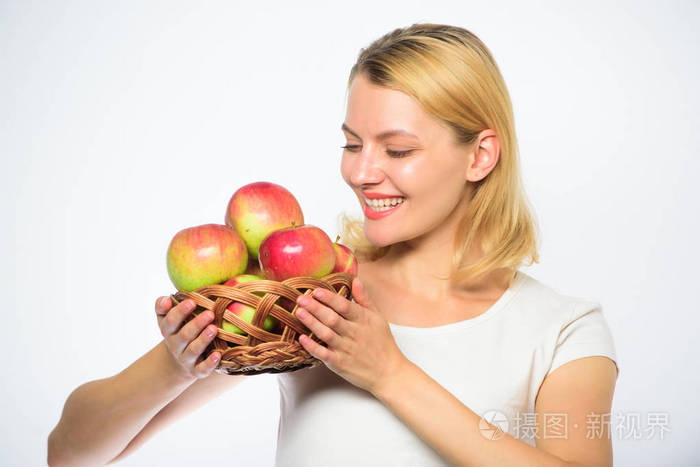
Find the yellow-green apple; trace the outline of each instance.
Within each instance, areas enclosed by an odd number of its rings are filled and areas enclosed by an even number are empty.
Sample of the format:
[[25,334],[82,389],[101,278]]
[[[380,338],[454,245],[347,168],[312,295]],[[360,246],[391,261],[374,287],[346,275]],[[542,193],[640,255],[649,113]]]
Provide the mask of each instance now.
[[335,265],[332,273],[341,272],[346,272],[353,275],[357,275],[358,269],[358,264],[354,253],[346,246],[339,243],[338,244],[339,236],[333,244],[336,257]]
[[[257,280],[262,280],[262,277],[251,274],[243,274],[227,280],[223,285],[234,287],[237,285]],[[276,304],[291,312],[295,304],[284,297],[280,297],[276,302]],[[272,331],[273,333],[282,334],[284,323],[274,318],[271,318],[275,320],[276,324]],[[257,292],[252,293],[264,298],[266,292],[259,291]]]
[[200,287],[213,284],[218,284],[242,273],[246,268],[248,261],[248,254],[244,242],[234,229],[224,225],[214,224],[206,224],[198,226],[186,228],[178,232],[170,242],[167,252],[167,268],[170,279],[176,288],[181,291],[192,291]]
[[262,278],[256,275],[250,274],[240,274],[226,281],[223,285],[234,287],[237,285],[249,282],[256,280],[261,280]]
[[[256,275],[250,274],[241,274],[230,279],[222,285],[233,287],[237,285],[257,280],[262,280],[262,278]],[[256,295],[260,296],[264,296],[266,292],[252,292]]]
[[226,225],[234,228],[239,233],[246,245],[251,259],[257,259],[260,245],[266,236],[274,230],[304,224],[303,213],[297,200],[287,189],[277,184],[262,181],[246,185],[238,189],[232,196],[228,204],[225,219]]
[[[238,302],[233,302],[226,308],[248,323],[251,323],[255,314],[255,308]],[[247,335],[247,333],[232,323],[224,319],[222,323],[222,329],[229,332],[242,335]],[[273,317],[268,315],[265,319],[263,325],[263,329],[270,332],[277,324],[278,320]]]
[[319,278],[331,273],[335,265],[335,252],[332,241],[324,231],[314,225],[301,225],[277,230],[270,233],[261,243],[259,253],[259,264],[266,277],[272,280],[281,281],[291,277],[308,276]]

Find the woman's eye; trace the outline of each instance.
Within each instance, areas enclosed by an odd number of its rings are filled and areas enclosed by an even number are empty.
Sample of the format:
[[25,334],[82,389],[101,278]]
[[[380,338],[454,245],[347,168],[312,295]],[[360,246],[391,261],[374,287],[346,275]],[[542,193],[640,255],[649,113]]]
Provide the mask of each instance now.
[[398,151],[387,150],[387,153],[392,157],[404,157],[409,154],[412,150]]
[[[408,154],[412,152],[412,150],[399,151],[387,150],[387,153],[389,156],[398,158],[407,156]],[[346,149],[352,152],[354,152],[358,150],[362,146],[358,145],[345,145],[347,146],[343,146],[340,148]]]

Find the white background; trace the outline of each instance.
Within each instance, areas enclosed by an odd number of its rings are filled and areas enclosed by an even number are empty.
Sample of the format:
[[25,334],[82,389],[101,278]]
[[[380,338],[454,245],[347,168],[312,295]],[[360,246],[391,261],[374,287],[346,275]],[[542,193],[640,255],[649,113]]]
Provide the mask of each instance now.
[[[501,69],[513,98],[525,184],[543,230],[541,263],[525,271],[564,293],[600,300],[614,336],[621,368],[612,414],[641,413],[643,428],[650,412],[668,413],[670,433],[647,440],[614,439],[616,465],[689,465],[700,462],[697,391],[698,255],[699,92],[700,12],[699,2],[453,2],[404,0],[399,2],[287,3],[250,7],[228,2],[57,2],[5,1],[0,3],[0,215],[0,278],[3,316],[0,454],[1,465],[40,465],[46,462],[46,437],[57,422],[67,396],[80,383],[117,374],[161,340],[152,306],[157,296],[174,292],[165,268],[165,251],[172,236],[183,227],[222,221],[229,197],[242,184],[265,179],[288,187],[302,203],[307,223],[318,225],[335,238],[338,212],[361,213],[339,173],[346,78],[360,48],[392,29],[418,22],[452,23],[473,31],[488,45]],[[163,431],[122,465],[202,465],[209,461],[237,465],[272,465],[274,457],[279,408],[276,376],[262,374]]]

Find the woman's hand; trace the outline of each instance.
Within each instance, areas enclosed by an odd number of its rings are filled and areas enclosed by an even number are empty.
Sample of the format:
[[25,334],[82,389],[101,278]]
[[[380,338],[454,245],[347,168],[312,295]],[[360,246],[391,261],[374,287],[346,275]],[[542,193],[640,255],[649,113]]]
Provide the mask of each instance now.
[[183,326],[183,321],[195,308],[195,303],[190,299],[184,300],[173,308],[170,297],[160,297],[157,301],[155,306],[159,328],[167,346],[178,370],[184,378],[191,378],[195,379],[207,377],[216,366],[222,355],[218,352],[213,352],[208,358],[200,359],[203,353],[215,337],[217,330],[214,325],[206,326],[214,319],[214,314],[209,310],[202,312]]
[[315,342],[306,335],[300,335],[299,342],[311,355],[320,360],[330,369],[354,385],[372,393],[396,373],[407,360],[396,344],[388,323],[372,303],[359,279],[355,278],[352,283],[353,302],[333,292],[323,289],[315,289],[311,297],[302,295],[296,300],[299,305],[296,315],[318,338],[328,344],[327,348]]

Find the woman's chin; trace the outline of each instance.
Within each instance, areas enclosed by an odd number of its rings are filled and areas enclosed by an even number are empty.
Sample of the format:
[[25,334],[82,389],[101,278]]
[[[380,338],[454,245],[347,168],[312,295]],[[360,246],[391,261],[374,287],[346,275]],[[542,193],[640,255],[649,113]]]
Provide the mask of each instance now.
[[380,232],[374,232],[365,230],[365,236],[368,242],[372,244],[373,246],[381,248],[382,247],[386,247],[398,242],[399,241],[396,236],[382,233]]

